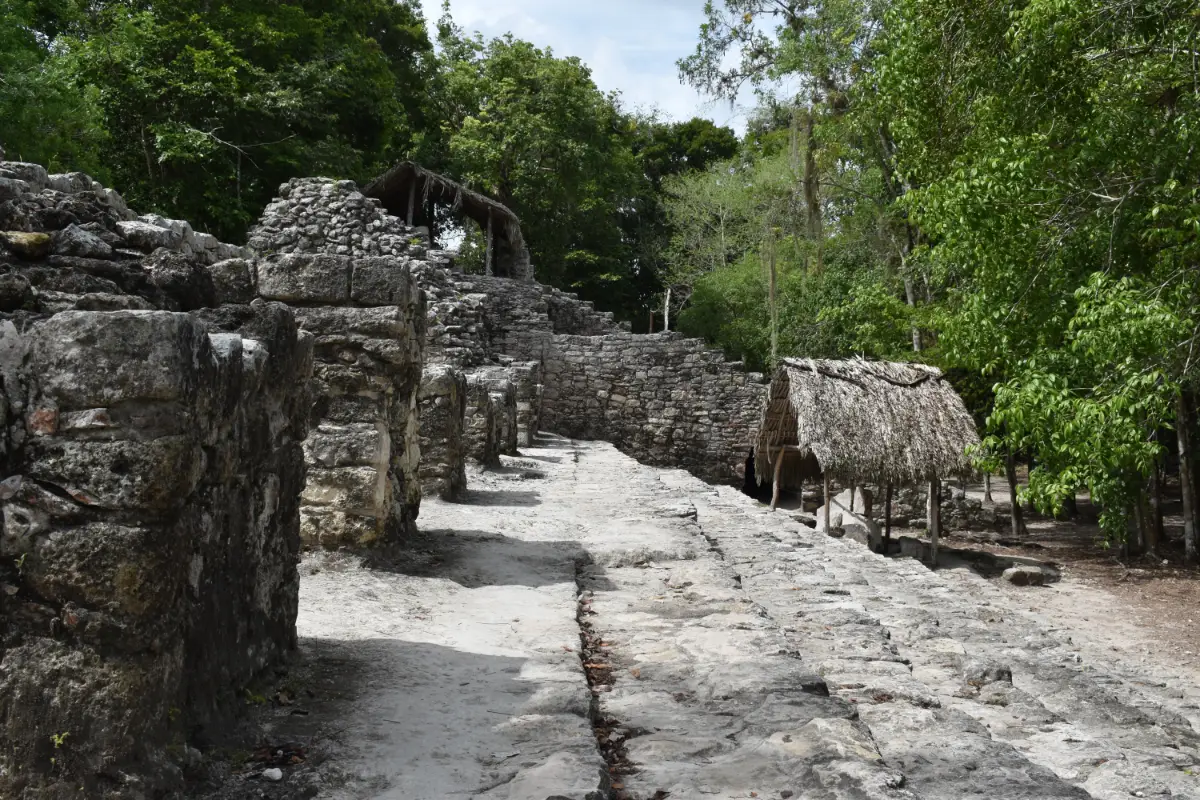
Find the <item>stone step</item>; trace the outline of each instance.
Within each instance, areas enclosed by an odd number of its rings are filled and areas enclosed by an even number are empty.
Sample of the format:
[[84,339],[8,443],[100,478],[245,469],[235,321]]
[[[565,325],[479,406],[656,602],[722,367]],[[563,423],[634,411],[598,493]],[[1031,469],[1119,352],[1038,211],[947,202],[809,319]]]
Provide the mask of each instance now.
[[[746,591],[776,619],[784,620],[789,640],[828,682],[832,693],[856,704],[886,763],[906,774],[907,786],[925,797],[1063,797],[1200,796],[1195,776],[1200,742],[1189,721],[1102,665],[1083,664],[1068,640],[1036,624],[986,580],[964,568],[930,571],[915,560],[882,558],[857,545],[818,534],[781,514],[773,515],[739,492],[723,489],[704,493],[696,503],[701,528],[739,568]],[[663,482],[686,493],[704,486],[689,476],[669,472]]]

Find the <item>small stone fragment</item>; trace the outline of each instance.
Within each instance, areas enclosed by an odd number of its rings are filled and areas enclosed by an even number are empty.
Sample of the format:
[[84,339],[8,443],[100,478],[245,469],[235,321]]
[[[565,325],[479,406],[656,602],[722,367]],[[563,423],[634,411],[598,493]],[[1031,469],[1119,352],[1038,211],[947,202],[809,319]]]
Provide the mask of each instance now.
[[273,782],[280,782],[283,778],[282,770],[278,768],[268,768],[263,771],[262,776],[267,780]]
[[1021,586],[1038,586],[1043,585],[1045,578],[1044,573],[1036,567],[1018,566],[1008,568],[1001,577],[1014,585]]

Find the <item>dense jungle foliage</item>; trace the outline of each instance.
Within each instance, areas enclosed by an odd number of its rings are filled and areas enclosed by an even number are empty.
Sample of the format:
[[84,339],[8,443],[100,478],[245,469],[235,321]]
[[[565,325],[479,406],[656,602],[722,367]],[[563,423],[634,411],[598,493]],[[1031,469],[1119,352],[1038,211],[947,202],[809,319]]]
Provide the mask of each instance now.
[[[643,329],[676,328],[705,338],[760,370],[789,355],[921,359],[951,370],[987,426],[982,462],[997,468],[1014,457],[1034,461],[1026,497],[1049,512],[1085,488],[1103,510],[1102,525],[1115,541],[1132,535],[1150,550],[1158,545],[1145,498],[1169,458],[1179,455],[1189,558],[1196,559],[1192,462],[1200,265],[1200,10],[1181,0],[709,0],[696,50],[679,61],[681,78],[716,99],[753,87],[759,102],[742,138],[705,120],[667,122],[623,109],[620,97],[598,90],[586,65],[509,36],[488,40],[461,30],[446,11],[433,42],[415,0],[172,0],[11,0],[0,5],[0,138],[9,156],[87,172],[123,191],[134,207],[184,217],[226,239],[238,240],[281,182],[300,173],[366,179],[409,157],[501,199],[522,217],[540,280],[576,291]],[[463,253],[468,264],[479,235],[468,230]]]

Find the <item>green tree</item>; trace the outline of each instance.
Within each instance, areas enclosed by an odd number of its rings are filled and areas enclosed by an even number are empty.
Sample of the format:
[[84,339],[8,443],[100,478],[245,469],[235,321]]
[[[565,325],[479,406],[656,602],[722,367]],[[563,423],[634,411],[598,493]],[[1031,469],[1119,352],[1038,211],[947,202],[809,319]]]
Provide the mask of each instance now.
[[100,150],[106,138],[99,108],[99,93],[97,88],[77,83],[65,60],[48,45],[52,40],[45,37],[40,26],[47,16],[39,3],[14,1],[0,5],[0,142],[10,160],[25,160],[43,164],[54,171],[82,170],[103,178],[107,174],[101,165]]
[[[1196,24],[1193,5],[1169,0],[1118,4],[1093,0],[982,6],[944,0],[900,0],[889,18],[879,85],[897,145],[898,164],[913,190],[903,200],[930,240],[927,263],[939,282],[952,287],[941,323],[944,358],[993,375],[1001,384],[990,424],[994,449],[1028,449],[1040,464],[1031,477],[1031,494],[1047,512],[1082,485],[1105,507],[1104,527],[1114,540],[1121,540],[1158,449],[1152,433],[1164,424],[1190,425],[1176,401],[1195,381],[1195,364],[1188,354],[1196,337],[1197,264],[1200,260],[1196,127],[1190,124],[1199,102],[1191,56]],[[1189,527],[1189,553],[1195,554],[1194,526]]]
[[99,153],[113,180],[135,207],[178,215],[225,238],[239,239],[281,182],[300,174],[326,174],[361,179],[371,177],[397,157],[422,150],[430,123],[423,83],[433,67],[432,52],[417,3],[382,0],[303,0],[294,3],[220,2],[200,1],[82,2],[41,3],[34,36],[46,43],[73,83],[95,98],[108,136]]
[[443,168],[470,186],[496,198],[518,214],[540,281],[575,291],[611,310],[627,312],[639,302],[630,242],[625,235],[621,220],[643,190],[645,180],[631,147],[635,124],[620,108],[617,96],[603,93],[594,84],[589,69],[576,58],[561,58],[509,35],[489,41],[465,35],[446,14],[438,30],[444,61],[441,96],[446,152]]

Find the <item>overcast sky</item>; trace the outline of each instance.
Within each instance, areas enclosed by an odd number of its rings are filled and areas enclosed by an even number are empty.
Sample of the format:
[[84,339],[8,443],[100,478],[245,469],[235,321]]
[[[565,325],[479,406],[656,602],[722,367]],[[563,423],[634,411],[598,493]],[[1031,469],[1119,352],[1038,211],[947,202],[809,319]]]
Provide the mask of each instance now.
[[[452,0],[452,12],[457,24],[470,32],[478,31],[490,38],[509,32],[540,47],[551,47],[557,56],[577,56],[592,69],[595,82],[603,91],[619,90],[627,108],[656,109],[675,121],[701,116],[742,131],[743,114],[726,103],[709,102],[679,82],[675,61],[694,51],[703,14],[704,0],[501,0]],[[442,0],[421,0],[433,36]]]

